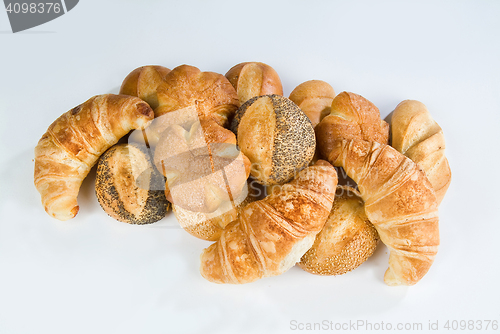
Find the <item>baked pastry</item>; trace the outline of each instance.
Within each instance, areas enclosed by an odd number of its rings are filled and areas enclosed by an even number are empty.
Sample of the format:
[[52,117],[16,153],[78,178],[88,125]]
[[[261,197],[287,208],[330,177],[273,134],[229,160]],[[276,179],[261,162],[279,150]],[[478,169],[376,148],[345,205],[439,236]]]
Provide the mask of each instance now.
[[133,129],[143,129],[151,122],[154,116],[153,111],[147,103],[136,97],[109,94],[96,96],[62,115],[52,123],[35,148],[35,159],[34,182],[37,189],[41,193],[42,204],[49,215],[60,220],[67,220],[73,218],[77,213],[79,209],[77,198],[81,183],[101,154],[114,144],[123,136]]
[[309,119],[291,100],[279,95],[265,95],[250,99],[238,109],[237,113],[233,120],[232,131],[237,134],[238,145],[241,150],[250,160],[252,164],[251,174],[263,185],[282,184],[292,179],[296,173],[309,164],[315,152],[316,142],[313,128]]
[[379,237],[377,232],[373,225],[369,222],[364,209],[364,203],[359,194],[355,189],[347,186],[338,186],[332,209],[323,229],[318,234],[313,245],[304,255],[298,264],[299,267],[311,273],[321,275],[341,275],[347,272],[355,269],[369,258],[375,251]]
[[182,65],[175,68],[165,76],[165,82],[158,87],[158,94],[159,106],[155,111],[155,116],[157,117],[167,113],[192,106],[196,108],[200,119],[212,119],[218,124],[226,127],[240,105],[238,99],[235,89],[223,75],[212,72],[201,72],[198,68],[187,65]]
[[162,174],[167,177],[166,192],[167,199],[175,205],[190,211],[208,213],[214,212],[224,204],[239,196],[245,185],[250,172],[250,161],[236,147],[236,139],[233,133],[217,124],[213,119],[197,121],[185,128],[179,125],[172,125],[163,132],[156,147],[154,157],[155,165]]
[[264,277],[279,275],[291,268],[312,245],[316,235],[322,228],[331,209],[334,197],[337,180],[335,169],[329,164],[324,161],[320,161],[315,165],[302,170],[293,181],[281,187],[279,194],[267,196],[265,199],[251,203],[242,209],[238,219],[227,225],[218,241],[203,251],[201,255],[201,273],[207,280],[218,283],[248,283]]
[[165,77],[171,70],[162,66],[143,66],[136,69],[127,75],[122,84],[120,90],[120,94],[136,96],[147,102],[153,109],[158,107],[157,87],[164,82]]
[[342,92],[335,97],[332,102],[330,115],[326,116],[315,128],[319,154],[326,158],[326,153],[332,154],[332,148],[336,146],[336,141],[346,139],[360,139],[368,141],[374,141],[383,144],[388,144],[389,134],[389,125],[385,121],[381,120],[378,108],[369,101],[363,97],[354,93]]
[[173,204],[173,210],[179,223],[182,228],[192,235],[201,239],[211,241],[215,241],[219,239],[225,227],[231,222],[237,219],[239,213],[245,206],[259,198],[261,189],[255,186],[255,182],[249,182],[246,191],[242,191],[239,197],[228,202],[224,202],[217,210],[211,213],[195,212],[186,210],[179,206]]
[[227,72],[225,76],[233,86],[237,92],[240,103],[241,104],[254,97],[264,95],[270,95],[272,94],[283,95],[283,90],[280,78],[276,71],[269,65],[259,62],[245,62],[236,65]]
[[147,148],[131,144],[117,144],[108,149],[100,158],[97,166],[96,183],[95,187],[98,200],[104,211],[113,218],[119,221],[132,224],[151,224],[164,218],[171,204],[166,200],[164,190],[165,178],[155,170]]
[[447,160],[445,156],[445,142],[443,132],[440,126],[434,121],[425,105],[419,101],[411,100],[405,100],[399,104],[394,111],[391,118],[392,146],[397,150],[418,164],[425,172],[435,191],[438,203],[441,202],[451,182],[451,171]]
[[338,141],[331,154],[326,156],[332,164],[343,168],[347,174],[357,183],[361,196],[365,203],[365,211],[368,218],[377,230],[381,240],[390,250],[389,267],[385,274],[384,281],[389,285],[412,285],[416,283],[427,273],[433,262],[437,253],[439,242],[438,213],[438,205],[432,185],[418,165],[388,145],[354,139]]
[[327,83],[320,80],[309,80],[297,86],[291,93],[289,97],[306,115],[311,121],[314,128],[325,117],[331,113],[331,108],[332,102],[335,96],[335,90]]

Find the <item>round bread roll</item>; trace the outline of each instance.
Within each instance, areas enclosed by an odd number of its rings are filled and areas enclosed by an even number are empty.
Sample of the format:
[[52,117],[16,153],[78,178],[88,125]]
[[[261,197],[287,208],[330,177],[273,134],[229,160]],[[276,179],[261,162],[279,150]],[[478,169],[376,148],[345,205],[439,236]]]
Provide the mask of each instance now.
[[263,193],[263,189],[260,188],[256,182],[248,180],[248,191],[241,192],[240,196],[232,201],[226,202],[218,208],[215,212],[211,213],[195,212],[183,209],[183,208],[174,204],[172,205],[173,211],[181,227],[192,235],[201,239],[211,241],[215,241],[219,239],[225,227],[231,222],[237,219],[240,210],[250,203],[259,199]]
[[172,203],[186,210],[205,213],[212,213],[232,199],[238,197],[246,184],[250,171],[250,161],[236,148],[236,139],[234,133],[217,124],[213,119],[193,123],[188,126],[172,125],[163,132],[155,149],[154,161],[157,168],[167,179],[165,190],[167,199]]
[[120,89],[120,94],[135,96],[140,98],[145,101],[154,109],[158,107],[158,101],[157,90],[159,85],[164,82],[166,76],[171,70],[162,66],[150,65],[140,67],[132,71],[124,80]]
[[108,215],[119,221],[134,224],[149,224],[161,220],[170,208],[170,204],[166,199],[164,191],[164,177],[158,173],[154,167],[145,147],[131,144],[120,144],[112,147],[102,155],[97,165],[96,186],[96,195],[101,206]]
[[327,83],[320,80],[309,80],[297,86],[291,93],[289,98],[300,107],[302,111],[306,114],[311,121],[314,128],[326,116],[330,114],[332,102],[335,96],[335,90]]
[[252,98],[257,96],[273,94],[283,95],[283,90],[281,81],[276,71],[269,65],[259,62],[245,62],[236,65],[227,72],[225,76],[236,90],[240,103],[242,104]]
[[304,270],[314,274],[323,275],[341,275],[356,268],[365,261],[374,253],[379,237],[377,231],[369,221],[365,213],[364,204],[357,191],[347,186],[338,186],[332,210],[322,230],[316,237],[314,244],[303,256],[298,264]]
[[316,143],[314,131],[311,122],[298,106],[289,99],[279,95],[265,95],[250,99],[238,110],[232,123],[232,130],[237,136],[237,142],[243,154],[247,156],[252,164],[251,173],[258,182],[264,185],[281,184],[288,182],[302,169],[308,166],[315,152]]

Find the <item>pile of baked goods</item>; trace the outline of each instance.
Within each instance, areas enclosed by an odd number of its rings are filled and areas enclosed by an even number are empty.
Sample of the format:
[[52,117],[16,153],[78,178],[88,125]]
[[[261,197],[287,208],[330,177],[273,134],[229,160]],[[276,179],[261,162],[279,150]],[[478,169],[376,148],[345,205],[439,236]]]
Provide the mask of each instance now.
[[320,275],[341,275],[356,268],[373,254],[379,240],[390,249],[389,264],[384,279],[388,285],[414,285],[425,275],[434,261],[439,244],[438,207],[450,183],[451,173],[444,151],[445,147],[443,132],[422,103],[410,100],[401,102],[385,122],[376,106],[362,96],[347,91],[336,95],[334,89],[325,81],[311,80],[299,85],[285,98],[279,75],[268,65],[256,61],[236,65],[224,75],[201,71],[194,66],[182,65],[170,70],[161,66],[146,66],[135,69],[123,81],[119,95],[109,94],[96,96],[67,112],[52,123],[35,148],[35,184],[46,212],[59,220],[71,220],[78,212],[77,196],[82,182],[93,166],[97,165],[96,194],[101,207],[111,217],[130,224],[149,224],[162,220],[171,208],[181,227],[193,236],[215,242],[202,252],[200,272],[207,280],[219,283],[248,283],[264,277],[280,275],[296,264],[307,272]]

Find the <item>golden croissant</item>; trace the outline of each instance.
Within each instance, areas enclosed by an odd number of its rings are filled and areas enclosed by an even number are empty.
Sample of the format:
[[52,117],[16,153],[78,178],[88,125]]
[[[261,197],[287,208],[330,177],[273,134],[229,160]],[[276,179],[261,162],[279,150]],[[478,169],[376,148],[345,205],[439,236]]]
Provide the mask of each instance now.
[[392,146],[401,153],[408,157],[419,165],[425,172],[435,191],[438,203],[442,201],[451,181],[451,171],[447,160],[445,156],[445,142],[443,132],[440,126],[434,121],[425,105],[419,101],[411,100],[405,100],[399,104],[393,112],[391,120]]
[[34,182],[37,189],[41,195],[42,204],[49,215],[60,220],[67,220],[73,218],[78,212],[77,196],[82,182],[101,154],[114,144],[123,136],[133,129],[142,129],[147,126],[154,117],[153,111],[147,103],[136,97],[109,94],[96,96],[62,115],[52,123],[35,148],[35,159]]
[[384,281],[389,285],[412,285],[418,282],[428,271],[437,253],[439,242],[438,215],[438,203],[432,186],[425,174],[418,165],[388,145],[360,140],[343,140],[337,142],[328,159],[333,165],[343,167],[348,176],[352,178],[357,184],[362,198],[365,202],[365,211],[368,218],[375,227],[382,241],[390,250],[389,267],[385,274]]
[[207,280],[218,283],[248,283],[264,277],[279,275],[293,266],[312,245],[317,234],[323,227],[332,207],[337,183],[337,175],[335,169],[329,163],[319,160],[317,164],[301,171],[293,181],[280,187],[280,191],[272,194],[262,200],[250,203],[240,211],[239,218],[225,227],[218,241],[206,249],[201,255],[201,273]]

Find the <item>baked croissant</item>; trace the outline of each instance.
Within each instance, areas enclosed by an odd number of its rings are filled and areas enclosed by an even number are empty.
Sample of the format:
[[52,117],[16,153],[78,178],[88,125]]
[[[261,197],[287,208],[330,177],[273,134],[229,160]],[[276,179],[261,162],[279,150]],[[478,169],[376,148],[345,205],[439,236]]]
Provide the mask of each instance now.
[[441,202],[451,182],[451,171],[447,160],[445,156],[445,142],[443,132],[440,126],[434,121],[425,105],[419,101],[411,100],[405,100],[399,104],[393,112],[391,120],[392,146],[397,150],[418,164],[425,172],[435,191],[438,203]]
[[416,283],[426,274],[434,260],[438,249],[439,241],[438,216],[438,205],[434,191],[424,172],[412,161],[388,145],[360,140],[344,140],[337,143],[328,159],[335,166],[343,167],[348,176],[352,178],[358,185],[361,196],[365,203],[365,211],[368,218],[378,231],[381,240],[390,250],[389,267],[385,274],[384,281],[389,285],[412,285]]
[[321,230],[332,207],[337,183],[337,175],[335,169],[325,161],[318,161],[316,165],[307,168],[301,171],[293,181],[282,186],[280,193],[269,195],[265,199],[248,204],[240,213],[239,218],[226,226],[218,241],[206,249],[201,255],[201,273],[207,280],[218,283],[248,283],[264,277],[279,275],[291,268],[312,245],[315,239],[316,234]]
[[41,195],[42,203],[49,215],[60,220],[67,220],[73,218],[77,213],[79,209],[77,198],[81,183],[103,152],[116,143],[123,136],[133,129],[141,129],[147,126],[152,120],[154,116],[153,111],[147,103],[136,97],[109,94],[96,96],[65,113],[53,122],[38,143],[35,149],[35,159],[34,182],[37,189]]

